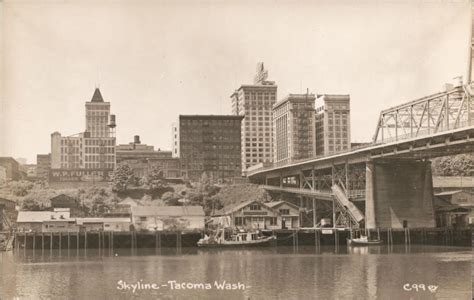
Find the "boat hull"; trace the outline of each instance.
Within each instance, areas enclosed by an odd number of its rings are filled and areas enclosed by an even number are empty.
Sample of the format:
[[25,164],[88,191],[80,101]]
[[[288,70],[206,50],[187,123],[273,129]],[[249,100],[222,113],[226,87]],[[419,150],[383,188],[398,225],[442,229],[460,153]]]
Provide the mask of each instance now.
[[352,239],[347,239],[347,244],[353,246],[363,246],[376,245],[380,245],[384,242],[381,240],[364,241],[360,241]]
[[197,243],[198,247],[203,248],[237,248],[258,247],[266,247],[271,245],[273,240],[274,241],[277,239],[274,237],[271,237],[260,240],[249,241],[241,242],[226,241],[219,243],[201,243],[199,242]]

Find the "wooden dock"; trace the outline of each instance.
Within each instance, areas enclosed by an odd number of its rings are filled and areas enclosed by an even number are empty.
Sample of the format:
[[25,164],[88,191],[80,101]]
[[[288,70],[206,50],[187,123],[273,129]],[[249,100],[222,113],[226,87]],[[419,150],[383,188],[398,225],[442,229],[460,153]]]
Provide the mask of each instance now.
[[[128,248],[132,250],[140,248],[154,248],[158,250],[164,247],[181,249],[183,247],[195,247],[198,240],[203,236],[204,232],[159,231],[155,232],[138,232],[134,231],[120,232],[102,231],[98,232],[39,232],[14,232],[14,248],[17,252],[21,249],[39,249],[43,250],[62,249],[97,249],[113,253],[114,249]],[[398,229],[383,228],[368,230],[361,229],[307,228],[288,230],[273,230],[270,234],[274,234],[277,238],[275,246],[310,246],[333,245],[336,249],[342,245],[345,246],[348,238],[367,234],[369,238],[382,240],[384,245],[408,245],[417,244],[455,246],[471,246],[471,229],[426,228],[408,229],[410,228]]]

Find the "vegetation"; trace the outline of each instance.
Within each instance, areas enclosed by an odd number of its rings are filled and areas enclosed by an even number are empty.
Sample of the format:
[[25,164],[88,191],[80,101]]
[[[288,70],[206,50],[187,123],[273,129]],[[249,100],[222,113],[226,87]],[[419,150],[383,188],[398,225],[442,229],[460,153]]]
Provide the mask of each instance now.
[[112,179],[113,185],[113,190],[116,191],[123,191],[127,190],[127,187],[132,184],[135,184],[137,180],[133,172],[133,170],[129,165],[125,164],[121,164],[116,167],[116,168],[113,173]]
[[114,209],[119,202],[126,198],[132,198],[141,205],[148,206],[161,206],[198,205],[203,207],[207,215],[229,204],[237,203],[251,199],[266,201],[270,198],[264,190],[255,185],[249,184],[225,185],[215,185],[211,183],[207,174],[203,173],[200,182],[196,183],[185,182],[184,184],[171,184],[166,181],[161,170],[157,168],[153,168],[148,176],[138,180],[129,166],[124,164],[118,166],[114,173],[110,186],[93,186],[85,188],[57,189],[50,188],[46,182],[40,182],[32,183],[27,181],[9,182],[0,186],[0,196],[15,201],[24,210],[50,210],[50,199],[61,194],[69,196],[77,200],[86,216],[101,216]]
[[433,160],[432,165],[433,170],[433,174],[439,176],[470,176],[474,171],[474,154],[463,154],[438,158]]

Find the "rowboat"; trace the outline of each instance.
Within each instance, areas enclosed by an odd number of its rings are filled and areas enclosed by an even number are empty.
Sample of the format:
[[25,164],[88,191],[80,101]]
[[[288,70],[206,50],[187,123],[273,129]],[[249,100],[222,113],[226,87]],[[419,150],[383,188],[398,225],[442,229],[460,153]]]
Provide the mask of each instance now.
[[353,246],[362,246],[375,245],[379,245],[383,243],[383,241],[381,240],[370,240],[366,237],[368,236],[363,236],[359,238],[357,238],[347,239],[347,244]]

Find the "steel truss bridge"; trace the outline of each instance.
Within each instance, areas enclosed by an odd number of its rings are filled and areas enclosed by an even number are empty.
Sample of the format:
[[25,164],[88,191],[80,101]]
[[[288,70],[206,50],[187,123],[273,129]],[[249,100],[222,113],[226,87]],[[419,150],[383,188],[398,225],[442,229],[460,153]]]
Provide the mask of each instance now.
[[[269,191],[297,195],[301,198],[312,199],[313,221],[316,225],[316,201],[332,205],[332,216],[335,226],[357,227],[364,223],[369,227],[377,226],[374,220],[386,218],[374,208],[381,199],[377,199],[377,193],[383,192],[379,182],[377,187],[373,178],[374,164],[385,164],[389,166],[401,162],[427,161],[437,157],[474,152],[474,106],[471,85],[460,85],[450,90],[432,95],[381,111],[373,141],[368,145],[345,152],[294,162],[286,165],[248,170],[247,175],[251,182],[260,184]],[[365,204],[365,209],[358,204]],[[400,189],[407,188],[401,185]],[[387,185],[393,184],[387,181]]]

